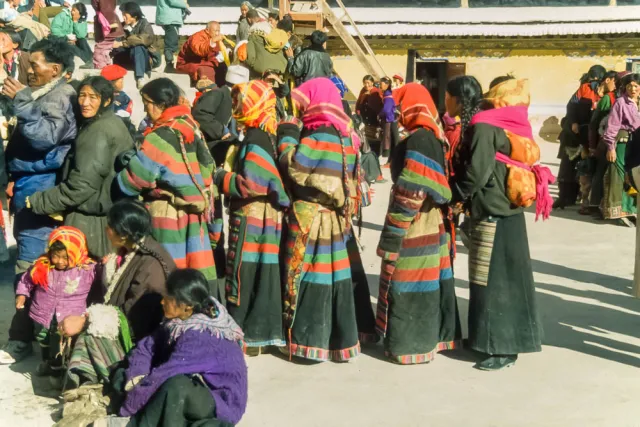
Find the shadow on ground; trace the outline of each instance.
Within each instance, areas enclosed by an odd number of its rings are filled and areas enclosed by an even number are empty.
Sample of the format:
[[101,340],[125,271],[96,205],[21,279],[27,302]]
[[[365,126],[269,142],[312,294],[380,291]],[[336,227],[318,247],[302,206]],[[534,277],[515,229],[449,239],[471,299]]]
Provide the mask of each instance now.
[[[627,295],[576,289],[566,286],[538,282],[536,295],[538,308],[544,330],[543,345],[565,348],[582,353],[640,368],[640,346],[626,342],[630,338],[640,342],[640,300]],[[579,270],[538,260],[532,260],[533,271],[539,273],[585,283],[594,284],[610,290],[629,294],[630,280],[595,272]],[[460,288],[468,288],[468,282],[456,279],[456,286]],[[464,246],[458,245],[459,253],[469,253]],[[461,312],[467,313],[468,309],[461,307]]]

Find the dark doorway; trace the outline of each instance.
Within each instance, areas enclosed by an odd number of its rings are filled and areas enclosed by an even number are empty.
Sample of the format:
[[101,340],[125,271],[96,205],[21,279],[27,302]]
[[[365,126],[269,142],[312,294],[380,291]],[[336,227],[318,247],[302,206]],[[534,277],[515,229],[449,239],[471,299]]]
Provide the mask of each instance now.
[[415,81],[424,85],[430,92],[435,104],[439,111],[443,111],[445,107],[444,103],[445,97],[446,85],[450,80],[466,73],[466,63],[452,63],[446,60],[435,60],[423,59],[417,58],[415,65]]

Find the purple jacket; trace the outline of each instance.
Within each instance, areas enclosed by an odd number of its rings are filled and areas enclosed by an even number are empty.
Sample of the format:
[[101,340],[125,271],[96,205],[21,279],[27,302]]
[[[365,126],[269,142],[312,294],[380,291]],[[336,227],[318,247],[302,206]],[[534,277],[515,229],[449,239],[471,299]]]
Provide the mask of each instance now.
[[134,349],[128,354],[129,367],[126,372],[128,381],[139,376],[146,376],[128,394],[120,412],[122,416],[132,416],[144,407],[165,381],[177,375],[200,374],[209,387],[216,405],[216,416],[219,420],[237,424],[246,410],[248,384],[247,371],[243,353],[239,345],[235,342],[214,336],[208,333],[194,330],[187,331],[180,335],[173,346],[169,346],[169,335],[167,329],[161,326],[154,333],[139,341]]
[[396,121],[395,116],[395,107],[396,107],[391,90],[387,90],[384,94],[383,103],[383,108],[379,115],[382,123],[392,123]]
[[31,279],[31,268],[22,277],[17,285],[16,295],[24,295],[32,299],[29,315],[37,323],[49,328],[54,315],[59,323],[70,315],[82,315],[86,310],[86,300],[95,277],[96,269],[96,263],[85,268],[75,268],[63,271],[52,269],[49,273],[49,284],[48,289],[34,284]]
[[607,128],[603,137],[604,142],[607,144],[609,151],[614,151],[616,148],[616,139],[620,130],[624,130],[631,133],[640,127],[640,114],[638,109],[638,105],[625,94],[617,99],[611,110],[608,120]]

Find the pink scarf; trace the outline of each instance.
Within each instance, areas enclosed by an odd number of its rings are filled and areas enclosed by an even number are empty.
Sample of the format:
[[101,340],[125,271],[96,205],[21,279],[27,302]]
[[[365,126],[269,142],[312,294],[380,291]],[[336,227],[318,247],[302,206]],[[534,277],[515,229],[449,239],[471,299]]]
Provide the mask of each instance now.
[[304,83],[292,91],[292,99],[301,116],[305,128],[310,129],[316,129],[322,126],[333,126],[338,130],[342,137],[350,137],[355,150],[359,149],[360,141],[353,129],[350,118],[344,111],[339,93],[330,79],[326,78],[315,78]]
[[482,111],[474,115],[469,125],[473,125],[479,123],[485,123],[508,131],[514,134],[534,140],[532,129],[528,117],[528,106],[508,106],[500,108]]
[[[528,107],[524,106],[508,106],[500,108],[488,110],[480,112],[473,117],[470,124],[485,123],[508,131],[514,134],[534,140],[532,129],[528,117]],[[549,192],[548,186],[556,181],[549,168],[538,164],[530,166],[512,159],[508,156],[501,153],[496,153],[496,160],[507,165],[515,166],[533,172],[536,178],[536,222],[542,214],[543,221],[548,219],[552,210],[553,200]]]

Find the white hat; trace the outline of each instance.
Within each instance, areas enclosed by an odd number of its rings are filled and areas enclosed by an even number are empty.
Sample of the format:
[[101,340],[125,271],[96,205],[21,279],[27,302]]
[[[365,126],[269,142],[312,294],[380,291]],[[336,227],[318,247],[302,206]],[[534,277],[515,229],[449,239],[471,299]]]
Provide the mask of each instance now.
[[230,65],[228,69],[226,76],[226,82],[232,84],[237,84],[249,82],[250,78],[250,73],[249,69],[243,66],[239,65]]

